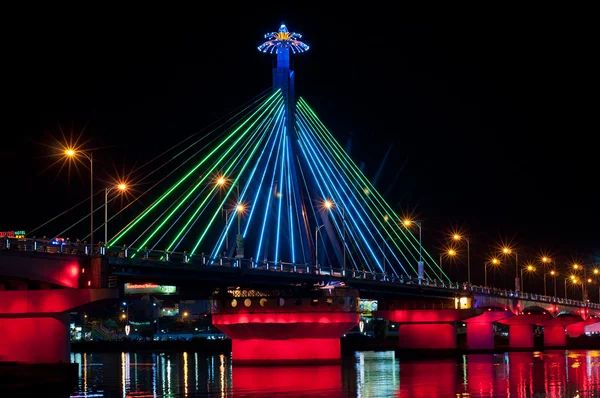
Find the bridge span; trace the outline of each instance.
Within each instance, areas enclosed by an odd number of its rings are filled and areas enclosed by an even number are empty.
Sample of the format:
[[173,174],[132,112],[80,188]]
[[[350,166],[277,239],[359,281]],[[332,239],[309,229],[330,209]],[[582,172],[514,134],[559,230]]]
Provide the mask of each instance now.
[[[238,362],[261,362],[329,361],[339,359],[339,337],[359,322],[358,302],[361,297],[379,301],[376,316],[398,324],[399,350],[457,349],[457,328],[460,323],[466,324],[467,348],[474,351],[494,349],[494,330],[497,324],[509,325],[509,347],[522,349],[533,348],[534,328],[543,328],[545,347],[564,347],[568,336],[575,337],[584,333],[586,326],[600,322],[600,304],[473,285],[414,278],[392,278],[388,275],[301,264],[258,262],[248,259],[200,257],[177,262],[178,256],[132,259],[122,255],[89,255],[46,251],[26,245],[0,244],[0,277],[2,284],[0,314],[4,343],[0,356],[6,359],[22,358],[23,347],[32,348],[27,360],[32,362],[62,360],[68,351],[68,326],[64,315],[94,301],[116,299],[122,295],[124,283],[152,283],[178,286],[180,297],[187,299],[212,299],[213,323],[233,339]],[[38,336],[27,338],[21,332],[25,326],[32,330],[41,326],[50,331],[43,342],[32,343]],[[40,347],[57,346],[63,347],[58,350],[44,350]]]

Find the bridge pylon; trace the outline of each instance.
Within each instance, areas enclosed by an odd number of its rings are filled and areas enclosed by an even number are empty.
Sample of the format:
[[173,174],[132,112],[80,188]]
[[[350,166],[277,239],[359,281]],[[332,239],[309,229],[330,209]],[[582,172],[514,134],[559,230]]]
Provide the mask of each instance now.
[[333,289],[301,290],[291,291],[231,289],[217,294],[213,298],[211,307],[213,324],[232,339],[232,364],[318,364],[339,362],[341,358],[340,337],[359,323],[359,298],[356,290],[337,288]]

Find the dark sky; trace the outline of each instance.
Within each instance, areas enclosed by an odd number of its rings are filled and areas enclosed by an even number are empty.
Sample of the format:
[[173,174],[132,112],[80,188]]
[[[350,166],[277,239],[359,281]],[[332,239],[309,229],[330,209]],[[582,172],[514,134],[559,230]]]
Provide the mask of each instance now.
[[[266,32],[275,31],[283,20],[291,30],[302,33],[311,50],[295,58],[296,92],[307,100],[343,144],[353,134],[352,158],[365,164],[366,175],[373,177],[390,145],[391,151],[377,186],[399,212],[413,212],[423,223],[424,243],[435,252],[445,231],[456,225],[472,236],[472,250],[482,255],[502,240],[512,241],[522,253],[534,255],[545,249],[554,255],[591,261],[590,256],[600,250],[597,125],[593,65],[592,26],[562,10],[444,10],[412,16],[385,9],[371,11],[347,6],[333,13],[302,9],[290,13],[269,8],[249,14],[233,7],[224,13],[192,12],[146,17],[119,14],[45,17],[8,22],[18,27],[3,50],[3,130],[0,151],[4,168],[0,230],[24,229],[28,231],[88,196],[88,174],[69,177],[47,157],[54,137],[60,137],[60,129],[81,133],[89,148],[106,148],[96,152],[97,184],[100,188],[115,169],[126,170],[155,156],[165,148],[212,123],[271,85],[272,57],[255,50]],[[67,215],[60,220],[66,225],[74,219]]]

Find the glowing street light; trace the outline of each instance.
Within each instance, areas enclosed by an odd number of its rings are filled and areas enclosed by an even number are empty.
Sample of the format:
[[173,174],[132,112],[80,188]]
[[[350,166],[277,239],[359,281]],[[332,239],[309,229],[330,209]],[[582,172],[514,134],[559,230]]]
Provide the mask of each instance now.
[[403,223],[407,228],[410,228],[413,224],[417,226],[419,229],[419,257],[418,270],[419,278],[423,278],[423,271],[422,250],[422,226],[421,222],[415,221],[409,219],[405,219],[404,218]]
[[[343,273],[346,269],[346,233],[345,212],[344,207],[342,207],[337,204],[330,199],[327,199],[323,201],[322,205],[325,210],[331,210],[337,207],[341,208],[342,222],[343,232],[342,236],[343,258]],[[318,227],[317,232],[319,228]]]
[[494,257],[490,260],[484,263],[484,286],[488,287],[487,286],[487,269],[489,265],[496,266],[500,265],[500,261],[499,259]]
[[440,281],[443,280],[442,275],[443,273],[442,268],[442,259],[444,255],[448,256],[449,257],[453,257],[457,254],[455,250],[453,249],[448,249],[448,250],[442,253],[440,253],[439,262],[440,273],[439,278],[440,276]]
[[470,262],[470,241],[469,237],[464,237],[457,233],[456,233],[451,237],[456,241],[460,241],[464,239],[465,242],[466,240],[467,248],[467,270],[468,276],[467,280],[470,285],[471,281]]
[[92,152],[78,151],[71,147],[69,147],[64,150],[64,154],[68,159],[73,160],[79,155],[81,155],[88,159],[90,163],[90,245],[90,255],[93,255],[93,249],[94,239],[93,232],[94,234],[93,212],[94,214],[93,197],[94,193],[93,188],[93,159]]
[[506,256],[509,256],[513,254],[515,255],[515,267],[516,271],[515,282],[515,290],[518,292],[520,289],[519,276],[518,255],[516,251],[509,247],[505,246],[502,249],[502,254]]
[[583,283],[582,290],[582,299],[584,302],[587,301],[587,289],[585,285],[585,281],[587,280],[587,272],[585,267],[577,263],[575,263],[571,266],[577,271],[581,269],[583,270],[584,275],[582,283]]
[[545,297],[547,294],[546,282],[547,266],[551,261],[550,257],[544,256],[541,259],[541,260],[543,267],[543,274],[544,292]]
[[536,270],[536,268],[532,265],[527,265],[527,266],[521,269],[521,290],[524,291],[524,287],[523,272],[526,271],[530,273],[535,272]]
[[558,276],[558,272],[555,270],[551,270],[550,273],[554,280],[554,291],[553,293],[555,298],[557,296],[556,283],[556,277]]
[[108,202],[108,194],[114,189],[116,189],[121,192],[125,192],[128,188],[127,184],[124,182],[122,182],[114,186],[108,187],[105,188],[104,216],[104,245],[106,245],[108,241],[107,225],[108,221],[108,212],[107,208]]

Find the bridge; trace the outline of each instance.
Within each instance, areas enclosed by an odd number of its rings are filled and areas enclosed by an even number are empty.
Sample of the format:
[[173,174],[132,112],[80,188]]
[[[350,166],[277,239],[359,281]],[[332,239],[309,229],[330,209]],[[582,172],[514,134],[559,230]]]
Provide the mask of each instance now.
[[[68,351],[68,312],[94,301],[122,298],[125,283],[167,284],[177,286],[181,297],[188,299],[212,299],[213,324],[229,335],[235,336],[237,361],[246,363],[328,361],[339,357],[339,337],[358,323],[358,298],[378,300],[380,310],[375,315],[399,324],[399,350],[452,350],[457,348],[457,328],[459,323],[466,323],[467,349],[473,351],[494,350],[494,323],[509,325],[509,343],[511,348],[533,348],[534,326],[543,326],[545,347],[565,347],[567,336],[576,337],[584,334],[586,326],[600,323],[600,304],[473,285],[466,283],[451,283],[415,277],[395,278],[386,274],[304,264],[257,262],[248,259],[199,256],[184,257],[183,253],[172,253],[168,260],[162,252],[149,253],[138,259],[131,259],[122,251],[91,255],[93,248],[81,249],[82,254],[70,254],[66,247],[45,247],[31,239],[0,239],[0,272],[7,287],[16,281],[17,286],[0,292],[4,306],[0,307],[0,320],[6,344],[1,352],[3,357],[21,359],[29,353],[33,361],[63,358]],[[34,330],[44,329],[47,340],[39,340],[40,335],[30,336],[35,343],[24,339],[23,328]],[[303,350],[291,351],[289,345],[295,334],[303,335]],[[320,332],[325,338],[306,338]],[[318,330],[319,323],[326,323],[325,330]],[[94,253],[104,252],[103,247],[96,247]],[[47,351],[49,346],[61,348]]]
[[[135,184],[151,186],[109,219],[108,207],[128,185],[127,181],[95,192],[91,185],[90,210],[79,222],[41,239],[29,235],[0,238],[0,276],[4,282],[0,310],[0,358],[38,362],[66,359],[68,340],[64,314],[95,301],[115,299],[121,294],[125,283],[156,283],[180,286],[184,295],[212,299],[213,324],[232,338],[232,358],[235,363],[323,362],[340,360],[339,338],[359,323],[359,298],[372,298],[380,302],[378,316],[399,323],[399,349],[456,349],[456,326],[459,321],[467,324],[467,344],[472,351],[493,349],[493,323],[509,324],[511,347],[533,348],[533,326],[543,326],[547,346],[565,346],[567,334],[582,334],[586,324],[594,323],[600,309],[596,304],[453,282],[422,244],[420,223],[403,221],[342,147],[304,98],[295,96],[294,73],[290,66],[290,56],[308,51],[309,46],[282,24],[277,32],[268,33],[258,50],[277,57],[270,87],[198,135],[191,136],[162,153],[162,164],[146,163]],[[108,234],[109,223],[131,206],[144,205],[117,233]],[[89,234],[76,242],[58,239],[79,223],[90,220]],[[65,147],[66,161],[94,162],[85,149]],[[33,330],[32,325],[45,329],[44,340],[22,330]],[[94,214],[104,212],[104,223],[94,222]],[[99,207],[93,200],[98,194],[105,200]],[[104,230],[104,242],[93,239]],[[60,346],[55,352],[43,347]]]

